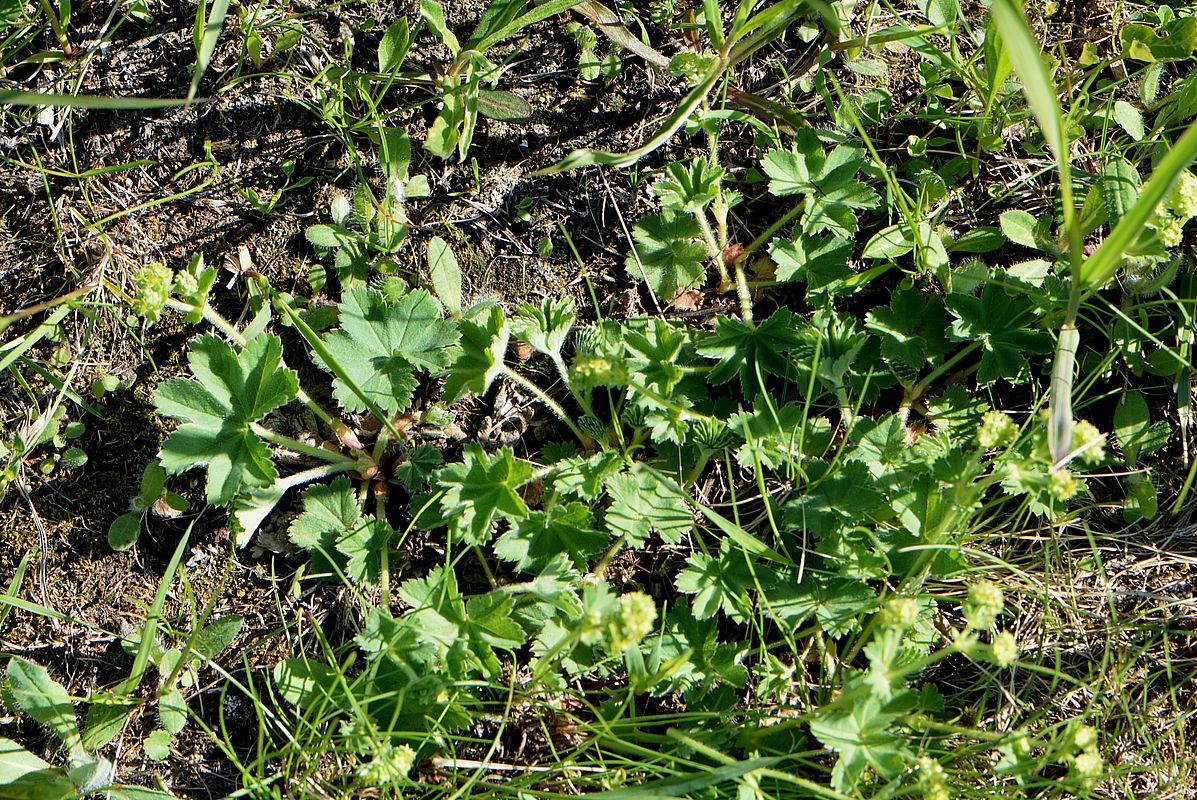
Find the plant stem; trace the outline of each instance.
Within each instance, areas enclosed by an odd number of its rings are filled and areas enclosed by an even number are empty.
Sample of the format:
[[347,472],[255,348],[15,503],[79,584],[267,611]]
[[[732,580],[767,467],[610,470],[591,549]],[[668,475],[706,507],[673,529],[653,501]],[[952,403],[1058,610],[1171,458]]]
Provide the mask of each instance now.
[[585,414],[592,417],[596,417],[592,405],[582,392],[577,391],[574,387],[568,373],[568,370],[559,351],[552,354],[551,358],[563,382],[574,398],[582,408]]
[[774,235],[786,225],[802,213],[805,208],[805,204],[797,204],[789,211],[746,246],[739,258],[740,261],[744,261],[771,240]]
[[737,259],[734,266],[736,287],[743,321],[750,326],[754,326],[753,311],[751,293],[743,266],[743,259]]
[[304,443],[300,441],[275,432],[257,423],[251,423],[249,427],[252,431],[263,439],[279,446],[313,457],[334,463],[358,464],[359,460],[334,451]]
[[709,451],[705,447],[701,449],[699,458],[697,459],[685,478],[682,488],[689,489],[694,485],[708,465],[713,451]]
[[580,442],[585,445],[589,437],[574,423],[561,405],[528,379],[508,367],[504,366],[501,374],[531,393],[565,424]]
[[57,40],[63,49],[65,53],[70,53],[72,49],[57,13],[53,8],[49,0],[40,0],[41,5]]
[[716,264],[720,277],[720,287],[722,291],[731,284],[719,244],[706,213],[702,208],[697,208],[692,211],[693,216],[699,224],[703,239],[708,251],[709,258]]
[[712,418],[706,415],[691,411],[674,402],[634,380],[629,380],[628,387],[667,409],[679,415],[682,420],[698,421]]

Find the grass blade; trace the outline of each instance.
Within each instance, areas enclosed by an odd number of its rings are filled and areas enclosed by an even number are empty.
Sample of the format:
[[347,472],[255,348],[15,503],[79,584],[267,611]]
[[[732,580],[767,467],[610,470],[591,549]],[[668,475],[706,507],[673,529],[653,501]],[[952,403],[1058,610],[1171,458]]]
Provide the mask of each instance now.
[[229,0],[214,0],[202,33],[197,51],[197,57],[192,80],[187,98],[188,102],[194,99],[204,74],[210,62],[223,27],[229,4]]
[[1046,67],[1038,44],[1021,9],[1014,0],[996,0],[992,7],[992,22],[996,26],[1021,82],[1027,102],[1055,156],[1060,188],[1064,228],[1068,238],[1072,280],[1068,310],[1060,331],[1049,392],[1049,416],[1048,439],[1051,456],[1056,465],[1064,464],[1071,442],[1073,369],[1080,336],[1075,325],[1079,302],[1079,286],[1076,276],[1082,260],[1082,233],[1076,219],[1070,172],[1070,147],[1057,94],[1057,88]]
[[137,687],[146,673],[152,651],[156,642],[157,630],[169,591],[170,586],[179,567],[188,544],[191,529],[190,525],[179,542],[165,571],[140,633],[139,647],[130,674],[120,685],[115,692],[119,695],[130,695]]
[[1118,270],[1125,251],[1139,236],[1144,226],[1153,216],[1159,204],[1171,190],[1179,176],[1197,156],[1197,122],[1194,122],[1168,151],[1141,190],[1137,201],[1126,213],[1090,258],[1083,263],[1078,271],[1077,279],[1085,296],[1096,291]]
[[124,110],[162,108],[183,106],[193,102],[211,102],[207,100],[157,98],[124,98],[88,95],[50,94],[18,90],[0,90],[0,105],[34,107],[81,108],[104,110]]
[[475,45],[477,50],[484,52],[499,42],[517,33],[521,30],[532,24],[564,12],[578,4],[582,0],[550,0],[515,19],[498,30],[488,35]]
[[591,165],[602,165],[624,168],[631,166],[664,144],[683,127],[692,114],[698,109],[724,73],[728,63],[723,59],[716,59],[698,84],[688,94],[655,134],[641,147],[625,153],[617,153],[585,149],[575,150],[558,163],[532,173],[536,175],[552,175]]

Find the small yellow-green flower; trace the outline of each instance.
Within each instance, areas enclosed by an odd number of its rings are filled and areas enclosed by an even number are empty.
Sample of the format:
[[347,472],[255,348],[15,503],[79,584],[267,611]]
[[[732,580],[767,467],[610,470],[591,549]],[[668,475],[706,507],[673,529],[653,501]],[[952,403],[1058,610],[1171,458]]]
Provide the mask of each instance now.
[[995,625],[1001,614],[1004,606],[1004,596],[1001,588],[996,584],[986,579],[973,584],[969,587],[967,600],[963,608],[964,615],[970,627],[976,630],[989,630]]
[[608,641],[612,652],[619,653],[639,643],[653,628],[657,615],[657,610],[653,599],[643,592],[631,592],[620,597],[618,612],[610,618],[607,624]]
[[1156,217],[1152,224],[1156,230],[1160,241],[1165,247],[1170,249],[1179,245],[1183,239],[1183,233],[1184,221],[1164,209]]
[[1181,175],[1176,185],[1167,200],[1167,204],[1182,222],[1197,216],[1197,177],[1191,171],[1185,170]]
[[917,622],[919,613],[919,606],[917,601],[911,598],[901,597],[891,597],[886,602],[882,612],[882,623],[887,626],[903,630],[909,629]]
[[1090,422],[1082,420],[1075,423],[1072,434],[1071,449],[1077,453],[1077,459],[1090,465],[1095,466],[1105,459],[1105,435]]
[[947,786],[947,778],[944,768],[938,761],[925,756],[918,759],[918,781],[924,800],[948,800],[951,796]]
[[1079,483],[1073,474],[1068,469],[1057,469],[1048,474],[1048,491],[1055,500],[1062,503],[1067,501],[1074,497],[1079,489]]
[[983,449],[988,450],[1003,447],[1013,442],[1017,435],[1018,429],[1016,424],[1010,416],[1004,412],[991,410],[985,413],[977,433],[977,442]]
[[1094,749],[1090,749],[1079,754],[1075,757],[1073,765],[1076,773],[1081,777],[1085,779],[1092,779],[1100,776],[1104,770],[1104,763],[1100,754]]
[[1013,634],[1007,631],[1003,631],[994,636],[992,644],[992,651],[994,662],[1001,667],[1008,667],[1016,661],[1020,653],[1019,647]]
[[133,311],[151,323],[156,322],[169,297],[175,277],[174,271],[160,262],[151,262],[141,268],[134,277],[135,293],[132,303]]

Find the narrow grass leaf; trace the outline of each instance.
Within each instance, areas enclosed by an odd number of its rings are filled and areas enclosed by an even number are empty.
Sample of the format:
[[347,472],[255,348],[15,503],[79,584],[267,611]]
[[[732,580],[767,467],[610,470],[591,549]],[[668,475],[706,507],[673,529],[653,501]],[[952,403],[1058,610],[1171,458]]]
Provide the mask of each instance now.
[[616,153],[585,149],[575,150],[558,163],[532,173],[534,175],[552,175],[591,165],[603,165],[621,168],[629,167],[660,147],[681,129],[703,102],[719,80],[728,65],[723,59],[716,59],[698,83],[667,118],[659,130],[642,146],[626,153]]
[[549,0],[497,29],[476,42],[471,41],[474,48],[481,52],[486,52],[489,48],[537,22],[562,13],[579,4],[580,0]]
[[223,27],[229,4],[229,0],[213,0],[199,43],[194,73],[187,97],[188,102],[195,97],[204,74],[210,62]]
[[756,770],[773,766],[783,760],[780,756],[752,759],[725,765],[699,773],[679,775],[675,777],[643,783],[633,789],[618,789],[590,793],[585,796],[594,800],[643,800],[650,798],[661,800],[668,798],[680,798],[694,795],[717,785],[740,777]]
[[1038,42],[1034,39],[1024,15],[1014,0],[995,0],[992,6],[992,21],[998,28],[1003,41],[1022,83],[1028,103],[1048,143],[1055,152],[1062,182],[1068,180],[1068,143],[1055,86],[1045,66]]
[[668,67],[670,59],[632,35],[622,23],[618,15],[608,8],[595,0],[583,0],[575,6],[574,11],[594,22],[597,30],[613,42],[650,63],[662,68]]
[[1077,277],[1083,294],[1087,295],[1100,289],[1121,265],[1123,255],[1155,213],[1158,206],[1171,190],[1180,175],[1197,156],[1197,123],[1193,123],[1167,152],[1143,187],[1135,204],[1128,210],[1092,256],[1080,265]]
[[160,584],[141,630],[138,649],[129,675],[116,690],[116,694],[129,695],[137,688],[144,676],[156,643],[157,629],[172,581],[186,551],[191,530],[190,526],[181,538],[164,573]]
[[209,100],[188,98],[179,99],[161,98],[131,98],[85,95],[75,95],[31,92],[22,90],[0,90],[0,105],[6,105],[34,107],[81,108],[103,110],[125,110],[162,108],[184,106],[194,102],[210,102]]

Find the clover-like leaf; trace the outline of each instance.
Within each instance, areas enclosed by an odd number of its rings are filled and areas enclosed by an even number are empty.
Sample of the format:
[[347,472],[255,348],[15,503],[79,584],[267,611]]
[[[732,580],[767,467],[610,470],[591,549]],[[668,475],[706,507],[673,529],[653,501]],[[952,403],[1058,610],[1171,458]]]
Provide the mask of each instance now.
[[282,341],[273,334],[251,339],[240,352],[214,335],[203,335],[193,340],[188,358],[194,380],[176,379],[163,383],[154,399],[159,413],[185,422],[164,441],[160,460],[163,468],[173,475],[198,466],[207,466],[206,498],[211,505],[226,505],[243,487],[268,487],[278,478],[270,450],[249,426],[296,396],[298,385],[297,375],[282,364]]
[[707,254],[706,248],[697,238],[702,234],[699,225],[691,215],[683,212],[667,212],[661,215],[649,215],[639,220],[634,227],[635,250],[626,258],[625,265],[630,275],[637,280],[644,280],[655,295],[669,302],[682,290],[693,288],[701,283],[705,272],[704,260]]
[[914,692],[903,691],[885,703],[870,693],[845,705],[836,705],[820,713],[810,723],[811,732],[826,746],[840,754],[832,774],[832,787],[841,792],[851,792],[858,786],[870,769],[876,770],[884,779],[890,779],[899,774],[914,759],[904,738],[890,729],[891,725],[911,709],[914,698]]
[[762,565],[751,564],[745,553],[725,540],[717,559],[702,553],[696,553],[687,558],[687,565],[674,581],[679,592],[693,595],[692,606],[693,615],[698,619],[709,619],[720,611],[732,619],[742,621],[750,614],[752,605],[748,593],[767,572]]
[[868,468],[874,478],[883,479],[906,465],[914,458],[909,446],[908,435],[900,417],[896,414],[888,414],[866,430],[864,419],[858,429],[863,431],[855,448],[850,451],[849,457],[863,462]]
[[[369,400],[383,410],[392,413],[409,409],[417,384],[416,371],[426,370],[434,374],[442,373],[452,359],[458,334],[454,322],[443,319],[440,306],[428,292],[421,290],[408,292],[391,305],[378,291],[361,287],[347,289],[339,309],[339,328],[324,336],[323,342],[339,366]],[[364,411],[369,405],[338,376],[333,383],[333,393],[348,411]]]
[[515,458],[511,448],[504,448],[490,456],[479,445],[473,444],[465,448],[462,462],[448,465],[441,470],[437,481],[446,491],[441,501],[451,529],[460,535],[466,544],[482,544],[488,540],[496,518],[519,520],[528,516],[528,508],[517,490],[532,477],[533,469],[529,463]]
[[830,445],[832,432],[830,424],[825,418],[810,418],[804,404],[790,403],[777,408],[759,398],[753,411],[737,413],[729,418],[728,426],[745,442],[736,449],[736,459],[744,468],[776,470],[800,461],[803,456],[819,455]]
[[795,628],[812,616],[829,636],[840,637],[859,630],[862,611],[869,609],[877,597],[866,583],[856,580],[807,572],[801,579],[791,571],[782,571],[772,584],[765,587],[765,596],[771,611],[788,625]]
[[505,369],[504,360],[511,332],[511,327],[500,307],[492,305],[481,325],[465,319],[461,323],[461,350],[455,362],[451,365],[444,389],[446,399],[455,400],[468,391],[478,395],[485,393],[493,381]]
[[347,558],[346,573],[351,579],[360,583],[374,584],[378,582],[381,572],[382,556],[395,534],[394,529],[383,520],[373,516],[368,516],[358,521],[356,525],[341,535],[336,544],[337,550]]
[[442,454],[433,446],[425,443],[417,446],[408,452],[406,459],[395,465],[395,477],[402,481],[409,492],[417,491],[429,481],[444,462]]

